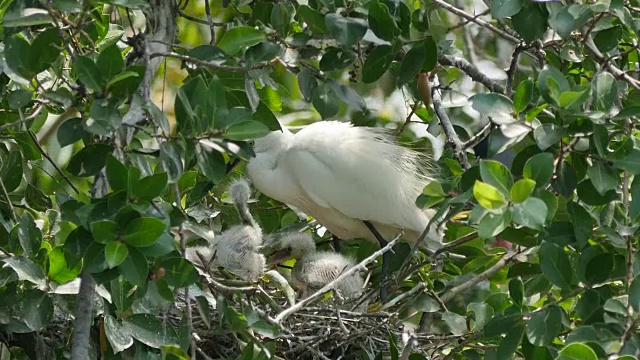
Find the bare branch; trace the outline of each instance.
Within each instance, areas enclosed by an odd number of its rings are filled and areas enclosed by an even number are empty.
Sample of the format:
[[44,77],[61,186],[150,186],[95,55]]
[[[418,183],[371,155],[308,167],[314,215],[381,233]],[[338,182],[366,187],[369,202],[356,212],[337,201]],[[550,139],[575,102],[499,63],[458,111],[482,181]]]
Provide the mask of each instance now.
[[150,54],[150,58],[163,57],[169,57],[192,63],[201,66],[216,70],[220,70],[240,72],[246,72],[252,70],[264,68],[274,63],[279,61],[277,58],[269,62],[265,63],[258,64],[252,67],[221,65],[213,62],[202,60],[173,52],[156,52]]
[[505,94],[505,88],[497,82],[489,78],[474,65],[467,60],[461,57],[451,56],[452,55],[439,54],[438,59],[439,63],[443,65],[452,66],[460,69],[475,81],[479,82],[490,90],[498,93]]
[[591,37],[589,36],[584,42],[585,48],[589,50],[589,51],[599,64],[604,67],[615,77],[628,83],[632,87],[636,90],[640,90],[640,81],[635,79],[630,75],[620,69],[613,64],[604,56],[596,46]]
[[79,190],[76,187],[71,181],[69,177],[64,173],[62,171],[58,166],[48,154],[42,147],[39,143],[36,136],[30,129],[28,133],[34,143],[38,149],[41,154],[46,158],[65,181],[74,191],[76,194],[80,194]]

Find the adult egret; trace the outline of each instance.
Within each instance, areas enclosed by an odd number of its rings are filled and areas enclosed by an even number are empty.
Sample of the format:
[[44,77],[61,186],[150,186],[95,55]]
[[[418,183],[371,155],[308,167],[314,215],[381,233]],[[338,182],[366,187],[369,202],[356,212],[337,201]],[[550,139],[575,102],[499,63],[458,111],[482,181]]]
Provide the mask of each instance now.
[[[263,242],[262,228],[255,222],[247,206],[250,195],[250,189],[248,183],[244,179],[234,181],[229,187],[229,196],[236,207],[243,225],[234,225],[216,237],[215,243],[210,247],[199,247],[189,248],[187,252],[187,258],[191,260],[198,257],[196,251],[201,253],[205,260],[213,266],[222,266],[244,280],[251,281],[263,275],[265,270],[265,257],[259,252]],[[195,263],[206,266],[197,259]]]
[[[279,239],[273,241],[276,245],[270,245],[280,250],[274,253],[270,262],[278,262],[287,258],[295,258],[296,262],[291,271],[291,282],[294,287],[302,291],[302,298],[306,298],[340,276],[342,273],[355,265],[353,260],[339,253],[326,251],[316,251],[316,246],[310,234],[305,233],[289,232]],[[358,298],[363,292],[364,281],[359,274],[354,274],[337,283],[334,291],[341,299],[352,300]],[[366,310],[366,304],[362,304],[358,310]]]
[[[287,130],[271,132],[264,137],[255,140],[254,148],[255,156],[248,161],[247,173],[256,188],[266,195],[282,202],[296,207],[314,218],[333,234],[343,239],[362,238],[386,244],[385,238],[391,238],[404,228],[406,240],[415,243],[427,226],[436,211],[419,209],[414,202],[429,182],[434,181],[430,157],[399,145],[389,133],[382,129],[367,127],[355,127],[349,123],[334,121],[320,121],[307,126],[295,134]],[[431,249],[439,247],[442,238],[434,225],[425,238]],[[382,276],[386,276],[388,253],[383,257]],[[385,292],[381,291],[381,301],[385,301]]]

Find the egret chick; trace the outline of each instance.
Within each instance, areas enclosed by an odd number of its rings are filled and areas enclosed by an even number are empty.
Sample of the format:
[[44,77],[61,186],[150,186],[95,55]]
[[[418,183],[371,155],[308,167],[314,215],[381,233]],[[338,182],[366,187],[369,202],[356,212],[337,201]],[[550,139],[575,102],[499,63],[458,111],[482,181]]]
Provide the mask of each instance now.
[[[294,287],[302,291],[302,298],[306,298],[323,287],[354,266],[355,261],[336,252],[316,251],[315,243],[310,234],[293,232],[285,235],[277,241],[279,250],[273,257],[273,263],[283,260],[289,257],[297,260],[291,271],[291,282]],[[337,295],[346,300],[355,299],[362,294],[364,282],[360,274],[354,273],[337,284],[334,290]]]
[[[253,281],[264,274],[266,262],[260,250],[263,240],[262,230],[256,222],[249,211],[247,204],[250,197],[250,188],[245,179],[233,181],[228,190],[230,197],[238,212],[242,225],[234,225],[216,237],[215,243],[210,249],[192,248],[188,257],[198,256],[194,251],[199,251],[212,266],[221,266],[243,279],[249,281]],[[202,264],[198,259],[197,264]]]
[[[320,121],[307,126],[295,134],[285,129],[281,132],[276,131],[256,140],[254,146],[255,157],[248,161],[247,174],[262,193],[286,204],[294,206],[311,216],[333,234],[343,239],[360,238],[376,241],[384,245],[404,228],[406,240],[415,243],[436,212],[431,209],[422,210],[415,205],[415,201],[429,182],[434,181],[434,172],[430,157],[399,145],[391,135],[383,129],[367,127],[355,127],[349,123],[334,121]],[[433,251],[441,246],[441,235],[433,225],[427,236],[425,244]],[[387,252],[383,257],[382,275],[386,277]],[[385,295],[383,290],[380,297],[385,301]]]

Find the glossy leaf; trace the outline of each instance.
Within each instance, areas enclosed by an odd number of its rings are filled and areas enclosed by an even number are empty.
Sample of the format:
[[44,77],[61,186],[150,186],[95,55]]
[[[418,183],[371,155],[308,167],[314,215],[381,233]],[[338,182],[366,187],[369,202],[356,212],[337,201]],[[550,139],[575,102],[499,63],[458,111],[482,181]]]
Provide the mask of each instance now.
[[110,268],[114,268],[118,266],[124,262],[127,257],[129,253],[127,246],[117,241],[112,241],[107,243],[105,249],[105,257],[107,264]]
[[153,245],[164,231],[165,229],[165,225],[162,221],[155,218],[147,217],[142,217],[134,219],[128,223],[123,232],[123,240],[130,245],[137,247],[145,247]]
[[234,55],[244,48],[257,44],[266,39],[266,35],[260,31],[250,27],[241,26],[237,27],[233,27],[224,33],[218,42],[217,45],[221,50],[230,55]]
[[372,83],[379,79],[387,70],[391,64],[394,55],[392,51],[392,47],[388,45],[379,45],[369,54],[363,66],[362,73],[362,81],[365,83]]
[[509,197],[513,202],[520,203],[526,200],[532,192],[536,186],[536,182],[532,180],[528,179],[520,179],[514,183],[514,184],[511,188]]
[[563,250],[562,248],[552,243],[544,241],[539,250],[540,265],[546,279],[562,289],[569,290],[573,274],[572,266],[569,258]]
[[506,199],[504,195],[495,187],[489,184],[480,181],[476,181],[473,188],[473,192],[474,196],[480,205],[487,209],[495,209],[504,206],[506,203]]

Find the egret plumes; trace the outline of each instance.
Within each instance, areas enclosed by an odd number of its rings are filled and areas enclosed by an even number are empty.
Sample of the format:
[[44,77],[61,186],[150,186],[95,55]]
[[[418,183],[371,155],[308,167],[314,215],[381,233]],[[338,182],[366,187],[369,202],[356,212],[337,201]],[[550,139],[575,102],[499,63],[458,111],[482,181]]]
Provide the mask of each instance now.
[[[363,238],[373,241],[379,240],[363,221],[371,223],[383,238],[390,239],[404,228],[406,240],[416,242],[434,214],[433,210],[421,210],[414,203],[429,182],[434,181],[430,158],[418,152],[399,145],[390,134],[383,129],[366,127],[355,127],[351,124],[335,121],[324,121],[311,124],[294,134],[285,129],[281,132],[273,132],[255,141],[254,149],[256,156],[250,160],[247,166],[247,172],[257,189],[266,195],[282,202],[296,207],[314,218],[332,233],[342,239]],[[427,235],[427,240],[437,247],[441,237],[434,225]]]
[[[218,266],[223,267],[243,279],[249,281],[255,280],[264,274],[266,262],[264,256],[259,252],[263,242],[262,230],[249,211],[247,204],[251,193],[250,188],[245,179],[234,181],[229,187],[229,196],[237,209],[242,225],[234,225],[216,237],[215,245],[208,247],[198,247],[188,249],[187,258],[191,260],[197,256],[196,251],[201,253],[210,266]],[[198,260],[194,263],[207,266]]]
[[[279,250],[274,257],[274,261],[286,258],[278,254],[284,254],[297,260],[291,271],[291,284],[302,292],[302,298],[306,298],[340,276],[344,272],[355,266],[355,261],[339,253],[326,251],[316,251],[316,247],[311,235],[304,233],[298,233],[292,232],[285,235],[277,241]],[[362,294],[364,281],[360,275],[356,273],[337,283],[334,292],[341,298],[348,300],[357,298]]]

